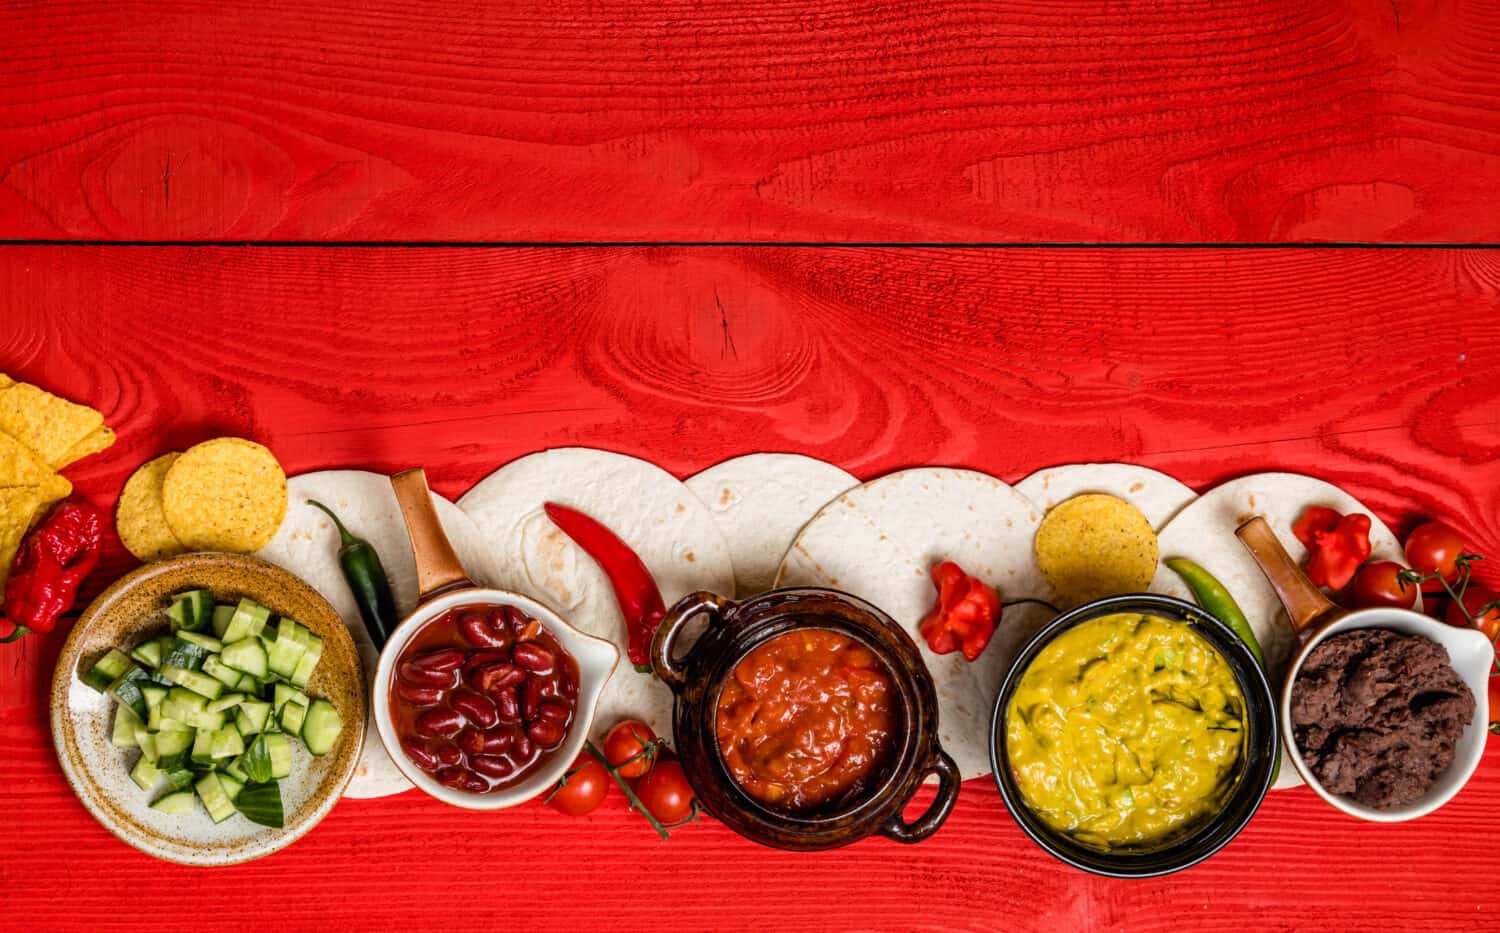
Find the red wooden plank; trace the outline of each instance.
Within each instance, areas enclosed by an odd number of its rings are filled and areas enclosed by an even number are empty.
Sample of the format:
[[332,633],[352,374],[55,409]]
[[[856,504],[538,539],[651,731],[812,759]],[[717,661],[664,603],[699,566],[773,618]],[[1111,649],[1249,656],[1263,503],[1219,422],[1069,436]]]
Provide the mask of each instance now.
[[0,237],[194,239],[1185,241],[1389,240],[1487,242],[1499,237],[1500,161],[1500,10],[1476,0],[1241,0],[1111,4],[1014,0],[983,4],[570,0],[478,5],[458,2],[309,4],[290,0],[111,2],[10,5],[0,17]]
[[[0,368],[101,407],[121,435],[114,450],[71,471],[82,492],[109,504],[131,468],[157,452],[230,430],[269,442],[292,472],[346,464],[387,470],[422,462],[441,491],[454,496],[503,460],[553,444],[594,444],[646,456],[682,476],[745,450],[781,448],[823,456],[865,477],[914,463],[974,466],[1013,479],[1043,465],[1087,458],[1132,460],[1167,469],[1198,488],[1249,470],[1285,467],[1341,482],[1401,529],[1425,513],[1452,517],[1488,552],[1500,555],[1500,253],[1481,251],[558,249],[554,250],[67,248],[0,249]],[[1244,835],[1209,863],[1164,881],[1128,884],[1092,878],[1055,864],[1016,830],[990,784],[969,781],[954,818],[935,839],[913,848],[875,840],[835,853],[796,855],[761,850],[708,823],[661,844],[618,806],[576,822],[536,805],[493,816],[454,812],[413,794],[376,802],[345,801],[304,841],[258,864],[206,872],[151,861],[112,839],[73,799],[51,755],[43,693],[58,643],[31,640],[0,654],[0,743],[8,801],[0,810],[0,880],[9,928],[158,929],[200,904],[240,925],[273,909],[277,928],[432,927],[772,929],[979,929],[1284,930],[1309,926],[1358,931],[1500,928],[1500,853],[1500,744],[1455,803],[1427,819],[1394,828],[1363,825],[1332,811],[1303,789],[1273,795]],[[101,578],[129,566],[116,546]]]

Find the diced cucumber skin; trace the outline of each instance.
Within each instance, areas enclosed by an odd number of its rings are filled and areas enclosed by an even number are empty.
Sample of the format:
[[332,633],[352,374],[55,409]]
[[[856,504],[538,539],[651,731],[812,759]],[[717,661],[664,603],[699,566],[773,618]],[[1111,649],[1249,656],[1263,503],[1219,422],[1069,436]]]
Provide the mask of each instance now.
[[246,597],[242,597],[234,610],[225,638],[226,642],[258,636],[265,628],[270,616],[270,609]]
[[257,678],[266,677],[269,662],[266,652],[258,640],[250,637],[226,644],[221,657],[222,662],[229,667]]
[[148,792],[153,790],[156,785],[164,776],[162,772],[142,755],[137,761],[130,773],[131,780],[143,791]]
[[188,769],[181,767],[169,770],[164,768],[158,767],[166,776],[169,786],[176,790],[190,789],[193,781],[193,773]]
[[321,699],[314,699],[308,709],[301,730],[303,742],[311,753],[317,756],[328,754],[333,748],[343,728],[342,719],[336,707],[328,701]]
[[131,668],[117,679],[109,688],[108,693],[120,703],[129,706],[139,719],[143,721],[148,717],[149,713],[141,688],[149,679],[148,673],[142,668],[132,663]]
[[211,677],[198,671],[188,670],[171,665],[164,664],[162,670],[163,675],[176,684],[201,695],[210,700],[217,699],[223,691],[224,685]]
[[189,790],[174,790],[166,793],[151,804],[151,808],[174,815],[182,815],[192,813],[195,807],[195,794]]
[[130,706],[121,703],[116,706],[111,739],[111,744],[118,748],[136,748],[140,746],[135,737],[135,732],[138,727],[143,727],[142,721]]
[[281,829],[284,825],[284,815],[279,786],[274,780],[268,783],[248,783],[235,800],[235,807],[253,823]]
[[177,637],[184,642],[200,647],[210,654],[221,653],[225,644],[217,638],[197,632],[184,630],[178,633]]
[[170,649],[164,652],[161,666],[165,667],[169,665],[178,667],[183,669],[196,671],[200,670],[209,653],[199,645],[194,644],[174,638],[174,643]]
[[219,698],[208,703],[206,707],[206,712],[220,712],[227,711],[239,705],[247,698],[245,694],[236,692],[223,694]]
[[117,648],[112,648],[83,675],[84,682],[100,692],[106,692],[113,683],[133,666],[131,658]]
[[285,732],[294,735],[300,735],[309,706],[301,702],[294,700],[289,702],[283,707],[279,722]]
[[251,742],[244,755],[234,762],[245,774],[247,781],[254,783],[263,783],[272,779],[269,747],[267,743],[269,736],[262,733]]
[[226,605],[215,605],[211,621],[212,629],[216,637],[222,640],[234,613],[234,607]]
[[226,795],[232,802],[236,799],[245,786],[245,782],[234,777],[225,771],[221,771],[218,775],[219,782]]
[[198,780],[194,786],[199,799],[203,801],[205,808],[215,823],[221,822],[233,815],[236,811],[231,801],[221,785],[217,773],[210,772]]
[[202,672],[213,678],[231,689],[237,689],[243,675],[224,663],[220,656],[210,654],[204,660],[202,666]]

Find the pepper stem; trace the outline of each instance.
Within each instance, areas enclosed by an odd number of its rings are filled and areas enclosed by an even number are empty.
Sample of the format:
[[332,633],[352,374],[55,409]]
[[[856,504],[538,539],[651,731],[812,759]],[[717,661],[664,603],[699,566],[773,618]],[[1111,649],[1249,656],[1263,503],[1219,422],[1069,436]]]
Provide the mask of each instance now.
[[357,539],[349,533],[335,513],[326,506],[316,500],[308,499],[306,503],[324,512],[334,523],[341,537],[341,546],[347,546],[356,543]]
[[1007,601],[1001,603],[1002,609],[1017,605],[1026,604],[1035,604],[1046,608],[1055,614],[1060,613],[1060,610],[1052,604],[1044,600],[1032,598],[1018,598],[1018,599]]
[[9,636],[0,637],[0,644],[13,642],[24,636],[32,631],[29,627],[20,624],[16,624],[13,632]]

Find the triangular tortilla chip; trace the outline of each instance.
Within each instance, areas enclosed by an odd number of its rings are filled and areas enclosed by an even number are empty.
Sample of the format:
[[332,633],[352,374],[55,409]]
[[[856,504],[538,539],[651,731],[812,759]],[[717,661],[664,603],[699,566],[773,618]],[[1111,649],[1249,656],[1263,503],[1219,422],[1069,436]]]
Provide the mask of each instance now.
[[86,457],[104,450],[111,446],[116,440],[115,432],[106,426],[101,426],[76,443],[64,454],[61,462],[56,465],[60,469]]
[[2,593],[17,550],[32,521],[42,506],[42,500],[37,487],[16,487],[0,489],[0,593]]
[[0,390],[0,430],[10,434],[37,454],[38,458],[52,466],[60,465],[69,449],[103,424],[102,415],[96,410],[70,402],[27,383],[17,383]]
[[[35,487],[41,485],[56,474],[37,458],[31,449],[7,433],[0,432],[0,488],[11,487]],[[0,391],[0,397],[6,392]]]

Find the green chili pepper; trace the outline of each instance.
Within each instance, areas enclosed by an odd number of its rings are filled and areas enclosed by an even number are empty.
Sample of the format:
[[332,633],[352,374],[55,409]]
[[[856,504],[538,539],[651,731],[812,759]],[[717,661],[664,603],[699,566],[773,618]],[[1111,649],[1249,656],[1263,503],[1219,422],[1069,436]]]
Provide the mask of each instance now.
[[314,500],[306,500],[308,504],[323,511],[336,525],[342,542],[337,556],[345,578],[354,596],[364,623],[377,651],[381,649],[399,622],[391,590],[377,551],[368,541],[351,535],[338,518],[328,507]]
[[1199,605],[1212,615],[1225,623],[1244,641],[1264,670],[1265,666],[1264,655],[1246,617],[1228,590],[1206,570],[1192,561],[1182,558],[1166,559],[1165,564],[1180,576],[1192,592]]

